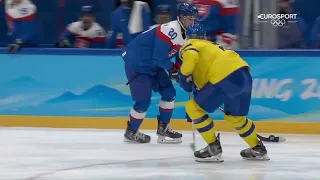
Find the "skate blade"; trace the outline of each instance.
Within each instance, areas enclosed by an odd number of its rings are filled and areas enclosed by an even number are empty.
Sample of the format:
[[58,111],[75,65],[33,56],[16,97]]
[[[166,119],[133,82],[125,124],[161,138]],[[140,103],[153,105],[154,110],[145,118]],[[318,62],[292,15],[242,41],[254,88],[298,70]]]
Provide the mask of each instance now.
[[[166,137],[158,136],[157,142],[160,144],[180,144],[182,143],[182,139],[180,138],[174,138],[166,139]],[[167,138],[169,138],[168,136]]]
[[253,161],[269,161],[270,159],[267,155],[263,155],[265,156],[259,157],[249,158],[243,157],[243,159]]
[[194,158],[196,162],[208,163],[223,162],[224,162],[224,158],[223,160],[222,157],[217,157],[203,158],[198,158],[196,157]]

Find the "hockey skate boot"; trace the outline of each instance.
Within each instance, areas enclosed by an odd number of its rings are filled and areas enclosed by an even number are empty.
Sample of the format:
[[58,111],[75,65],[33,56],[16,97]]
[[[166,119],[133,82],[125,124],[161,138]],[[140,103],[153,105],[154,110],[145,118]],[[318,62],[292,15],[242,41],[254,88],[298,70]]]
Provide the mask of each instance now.
[[158,121],[158,125],[157,134],[158,138],[157,142],[161,144],[178,144],[182,143],[182,134],[173,130],[169,127],[169,124],[163,123],[160,120],[158,115],[157,117]]
[[133,143],[149,143],[151,139],[151,137],[150,136],[145,134],[138,131],[133,131],[129,129],[130,125],[130,122],[128,122],[128,128],[127,128],[125,133],[124,136],[124,142]]
[[257,160],[266,161],[271,159],[267,156],[267,151],[265,147],[262,142],[263,141],[259,141],[259,144],[256,146],[252,148],[248,148],[241,151],[240,154],[241,155],[243,159],[250,160]]
[[210,144],[206,147],[198,151],[195,151],[194,153],[195,161],[200,162],[222,162],[224,161],[222,157],[222,147],[220,143],[220,136],[218,133],[217,139],[215,142]]

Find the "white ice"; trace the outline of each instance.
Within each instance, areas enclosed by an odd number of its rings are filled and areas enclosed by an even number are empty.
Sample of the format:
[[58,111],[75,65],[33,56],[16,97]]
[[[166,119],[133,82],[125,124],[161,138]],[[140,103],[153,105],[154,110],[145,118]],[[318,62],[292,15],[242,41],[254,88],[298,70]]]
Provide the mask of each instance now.
[[[123,131],[97,130],[48,129],[0,128],[0,180],[7,180],[34,180],[38,179],[47,180],[151,180],[256,180],[320,180],[320,136],[286,135],[287,143],[266,143],[271,161],[266,162],[248,161],[242,160],[238,152],[247,147],[240,137],[234,133],[221,133],[225,163],[198,163],[193,160],[193,153],[189,146],[192,140],[190,132],[184,132],[184,143],[177,145],[161,145],[156,143],[155,131],[147,131],[153,138],[151,144],[124,144],[123,139]],[[197,134],[197,148],[201,148],[205,145],[200,136]]]

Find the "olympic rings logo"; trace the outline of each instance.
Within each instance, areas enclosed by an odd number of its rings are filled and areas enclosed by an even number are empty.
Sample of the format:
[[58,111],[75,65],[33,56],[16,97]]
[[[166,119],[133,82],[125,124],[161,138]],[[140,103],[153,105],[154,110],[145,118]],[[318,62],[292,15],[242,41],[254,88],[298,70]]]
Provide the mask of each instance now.
[[269,22],[274,26],[277,27],[281,27],[286,24],[286,20],[282,19],[273,19]]

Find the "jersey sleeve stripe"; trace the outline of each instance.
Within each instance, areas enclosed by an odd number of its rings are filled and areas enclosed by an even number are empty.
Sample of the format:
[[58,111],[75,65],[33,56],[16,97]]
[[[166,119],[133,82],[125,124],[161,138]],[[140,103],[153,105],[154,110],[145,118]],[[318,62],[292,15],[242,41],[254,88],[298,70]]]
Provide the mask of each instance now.
[[171,48],[173,45],[173,44],[170,38],[162,32],[161,31],[161,26],[157,26],[159,27],[156,27],[156,36],[161,40],[169,44]]
[[193,45],[190,43],[186,45],[180,50],[183,51],[187,48]]
[[95,43],[103,42],[107,39],[104,37],[98,37],[92,38],[80,36],[78,36],[77,39],[81,39],[87,41]]
[[189,48],[183,51],[185,52],[191,50],[192,51],[196,51],[198,54],[199,52],[200,51],[195,48]]
[[[191,50],[189,51],[194,51],[198,53],[199,53],[199,50],[198,50],[194,47],[190,45],[192,44],[188,45],[181,50],[179,54],[179,58],[182,59],[183,59],[183,55],[186,51]],[[187,46],[191,48],[186,48]]]
[[92,42],[97,42],[97,43],[101,42],[105,42],[106,41],[106,37],[101,36],[99,37],[92,38]]
[[7,13],[6,12],[7,19],[10,21],[30,21],[35,19],[36,17],[36,13],[30,14],[30,15],[18,18],[16,18],[12,16]]

